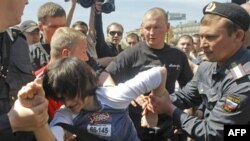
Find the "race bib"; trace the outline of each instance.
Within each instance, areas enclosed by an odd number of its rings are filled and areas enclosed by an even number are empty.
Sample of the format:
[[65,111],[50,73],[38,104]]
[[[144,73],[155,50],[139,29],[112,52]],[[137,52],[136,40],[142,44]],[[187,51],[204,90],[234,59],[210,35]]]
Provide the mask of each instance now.
[[111,135],[111,124],[98,124],[90,125],[90,123],[87,127],[88,132],[96,135],[105,136],[110,137]]

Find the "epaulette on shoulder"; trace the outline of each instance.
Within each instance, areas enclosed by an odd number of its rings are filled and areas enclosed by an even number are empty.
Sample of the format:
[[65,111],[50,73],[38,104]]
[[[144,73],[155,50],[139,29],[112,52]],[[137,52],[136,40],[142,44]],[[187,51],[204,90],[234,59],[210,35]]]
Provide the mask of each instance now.
[[244,64],[243,67],[246,73],[249,74],[250,74],[250,62],[248,62]]
[[233,63],[231,68],[230,71],[234,79],[238,79],[250,74],[250,62],[248,62],[244,64],[239,64]]
[[13,39],[13,42],[15,42],[15,40],[19,37],[21,37],[26,40],[26,39],[25,35],[18,29],[12,28],[10,29],[11,31],[11,35]]

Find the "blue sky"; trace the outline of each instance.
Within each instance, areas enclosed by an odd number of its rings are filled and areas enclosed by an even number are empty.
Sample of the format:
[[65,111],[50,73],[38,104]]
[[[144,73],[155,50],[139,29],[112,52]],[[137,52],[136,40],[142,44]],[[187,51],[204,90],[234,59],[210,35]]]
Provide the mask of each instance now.
[[[143,16],[145,12],[149,9],[154,7],[158,7],[162,8],[171,13],[186,13],[186,20],[178,21],[170,21],[170,24],[173,25],[179,24],[180,22],[185,23],[186,21],[190,21],[194,20],[199,21],[202,16],[202,8],[208,3],[213,0],[116,0],[115,1],[116,10],[109,14],[103,14],[103,19],[104,29],[106,30],[107,25],[112,22],[116,22],[121,23],[124,27],[125,32],[133,30],[139,27]],[[64,2],[64,0],[29,0],[29,4],[25,7],[24,14],[21,21],[32,19],[31,20],[37,21],[37,11],[40,6],[45,3],[49,1],[55,2],[63,6],[66,11],[70,5],[70,2]],[[71,23],[78,20],[82,20],[88,23],[89,17],[89,12],[90,8],[83,8],[78,3]],[[220,2],[229,2],[232,0],[214,0]]]

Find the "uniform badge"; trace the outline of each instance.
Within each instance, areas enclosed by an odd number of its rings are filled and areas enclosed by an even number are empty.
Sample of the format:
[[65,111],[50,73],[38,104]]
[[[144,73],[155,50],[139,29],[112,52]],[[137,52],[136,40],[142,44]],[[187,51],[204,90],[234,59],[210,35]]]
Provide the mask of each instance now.
[[233,95],[230,95],[226,96],[226,97],[223,107],[224,111],[229,112],[231,113],[236,111],[238,108],[241,102],[241,99],[237,96]]
[[205,12],[209,12],[213,11],[216,7],[216,4],[213,2],[211,3],[206,7]]

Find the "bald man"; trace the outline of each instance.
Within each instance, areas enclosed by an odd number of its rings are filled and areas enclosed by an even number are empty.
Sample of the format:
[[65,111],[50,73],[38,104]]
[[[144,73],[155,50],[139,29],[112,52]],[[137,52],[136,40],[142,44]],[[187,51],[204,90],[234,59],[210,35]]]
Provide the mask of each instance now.
[[[186,84],[192,78],[193,74],[189,66],[187,58],[185,54],[177,48],[173,48],[164,42],[166,33],[169,29],[168,16],[166,11],[160,8],[155,7],[151,9],[146,12],[143,18],[141,30],[145,38],[145,40],[137,44],[133,48],[129,48],[120,53],[110,64],[106,69],[109,72],[116,83],[123,82],[135,76],[137,73],[150,68],[154,66],[165,66],[168,71],[168,78],[166,82],[166,89],[174,93],[175,83],[177,80],[182,88]],[[137,130],[139,137],[141,141],[150,141],[154,140],[159,141],[165,141],[170,134],[172,129],[171,122],[172,121],[168,121],[166,117],[161,115],[159,116],[159,120],[157,125],[159,128],[146,128],[141,126],[141,115],[142,109],[140,106],[134,107],[130,105],[129,110],[131,119],[132,119]],[[140,103],[141,99],[136,99],[136,103]],[[142,97],[146,96],[145,93]],[[159,131],[154,130],[159,129]]]

